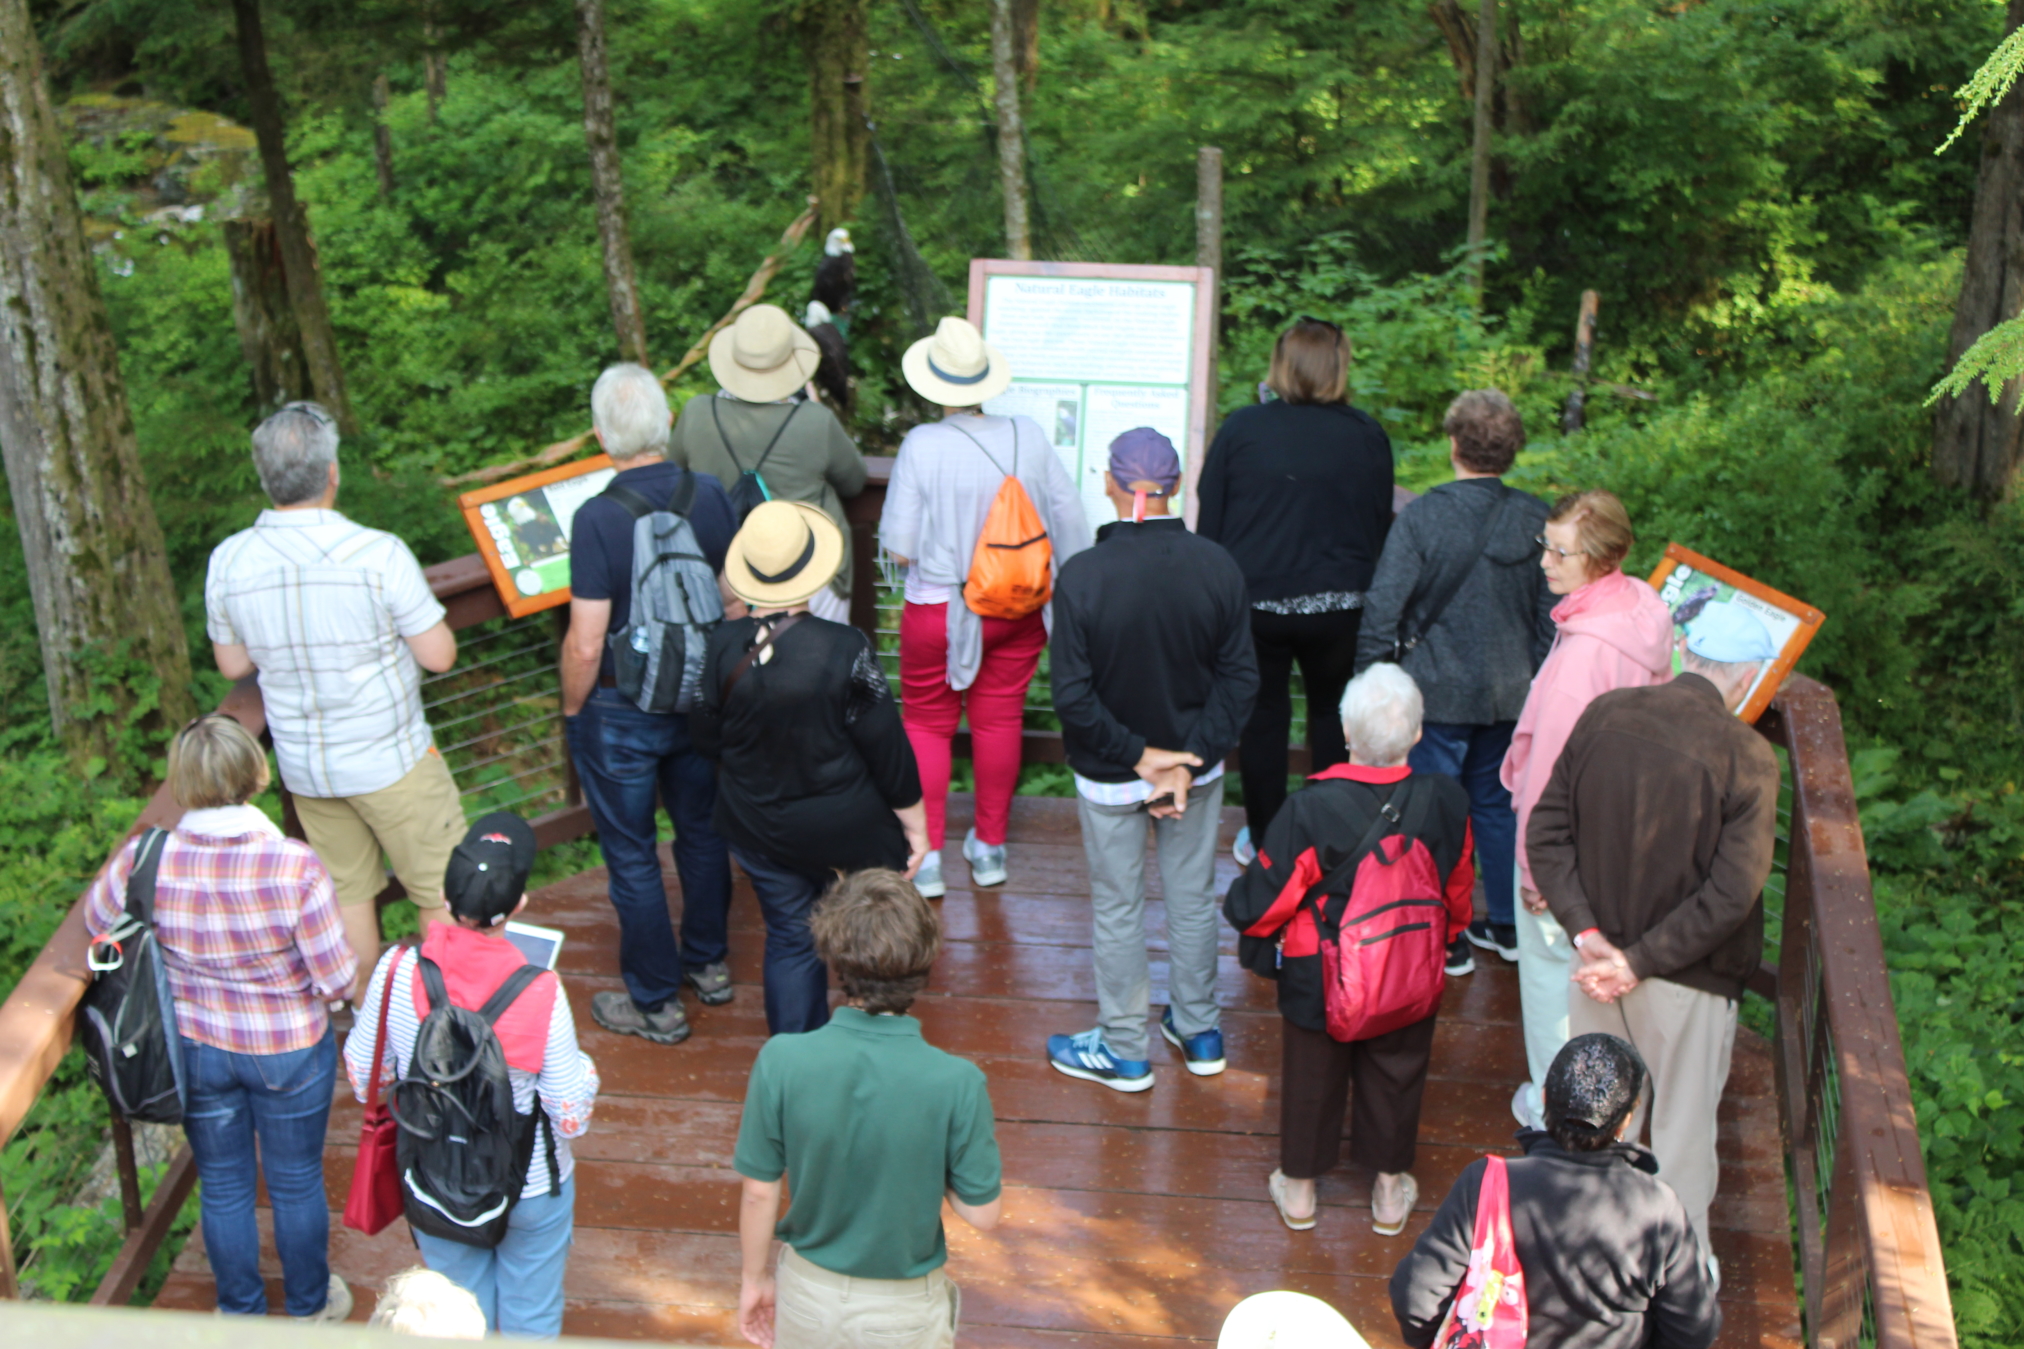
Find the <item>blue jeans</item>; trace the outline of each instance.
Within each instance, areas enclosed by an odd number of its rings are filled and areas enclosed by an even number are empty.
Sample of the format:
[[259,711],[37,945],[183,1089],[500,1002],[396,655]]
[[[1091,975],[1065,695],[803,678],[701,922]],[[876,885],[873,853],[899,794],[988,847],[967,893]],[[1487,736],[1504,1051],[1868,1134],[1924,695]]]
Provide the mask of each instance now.
[[827,968],[815,951],[809,920],[811,911],[829,884],[828,877],[808,874],[784,866],[763,855],[738,848],[734,856],[751,881],[761,907],[767,931],[763,965],[764,997],[769,1034],[794,1034],[818,1029],[829,1022]]
[[1516,818],[1509,791],[1501,783],[1499,773],[1517,723],[1467,724],[1425,722],[1421,741],[1410,752],[1408,763],[1415,773],[1441,773],[1456,778],[1468,792],[1475,847],[1485,891],[1489,922],[1494,925],[1515,924],[1514,885]]
[[[561,1333],[564,1304],[563,1281],[573,1237],[574,1177],[564,1182],[559,1196],[543,1195],[519,1199],[509,1216],[508,1231],[500,1245],[486,1250],[417,1232],[413,1234],[425,1265],[473,1293],[484,1312],[489,1332],[523,1338],[554,1339]],[[538,1146],[536,1167],[542,1166]]]
[[329,1029],[315,1046],[282,1054],[258,1055],[234,1053],[182,1038],[188,1097],[184,1126],[201,1184],[201,1219],[206,1255],[214,1273],[219,1311],[229,1314],[264,1315],[269,1307],[260,1270],[260,1239],[254,1211],[258,1176],[263,1172],[272,1208],[275,1242],[282,1266],[286,1310],[290,1316],[310,1316],[324,1309],[329,1290],[328,1245],[330,1218],[324,1185],[323,1151],[333,1094],[337,1051],[335,1034]]
[[[712,823],[716,794],[716,767],[693,750],[685,716],[645,714],[613,689],[597,688],[577,716],[566,719],[566,737],[608,872],[608,892],[621,926],[621,972],[632,999],[645,1011],[657,1011],[680,991],[684,972],[725,961],[731,878],[727,847]],[[656,817],[657,793],[675,827],[674,858],[684,894],[679,946],[671,920],[658,852]]]

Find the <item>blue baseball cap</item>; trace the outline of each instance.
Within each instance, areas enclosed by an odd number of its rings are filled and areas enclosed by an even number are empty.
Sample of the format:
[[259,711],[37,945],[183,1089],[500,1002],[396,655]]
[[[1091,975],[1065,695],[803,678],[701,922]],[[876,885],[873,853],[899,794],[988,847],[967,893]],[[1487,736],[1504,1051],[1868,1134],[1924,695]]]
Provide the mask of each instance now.
[[1689,651],[1706,660],[1722,663],[1768,662],[1777,655],[1777,647],[1763,621],[1751,611],[1733,602],[1714,602],[1707,605],[1690,625],[1686,645]]
[[1129,491],[1133,482],[1146,481],[1158,484],[1161,495],[1170,494],[1179,483],[1182,471],[1178,454],[1168,437],[1148,426],[1125,431],[1110,443],[1108,469],[1121,491]]

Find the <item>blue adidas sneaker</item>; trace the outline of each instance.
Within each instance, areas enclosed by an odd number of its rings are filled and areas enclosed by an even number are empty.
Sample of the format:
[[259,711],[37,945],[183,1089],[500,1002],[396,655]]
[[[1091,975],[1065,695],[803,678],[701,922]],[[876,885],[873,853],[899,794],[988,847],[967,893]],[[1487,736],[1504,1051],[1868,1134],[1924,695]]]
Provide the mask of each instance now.
[[1047,1044],[1048,1059],[1054,1068],[1068,1076],[1099,1083],[1120,1092],[1139,1092],[1152,1088],[1154,1080],[1149,1060],[1122,1060],[1113,1055],[1104,1041],[1099,1028],[1073,1035],[1050,1035]]
[[1184,1039],[1176,1030],[1171,1006],[1163,1014],[1161,1029],[1163,1037],[1182,1052],[1185,1067],[1189,1073],[1200,1077],[1221,1074],[1227,1066],[1221,1029],[1212,1029]]

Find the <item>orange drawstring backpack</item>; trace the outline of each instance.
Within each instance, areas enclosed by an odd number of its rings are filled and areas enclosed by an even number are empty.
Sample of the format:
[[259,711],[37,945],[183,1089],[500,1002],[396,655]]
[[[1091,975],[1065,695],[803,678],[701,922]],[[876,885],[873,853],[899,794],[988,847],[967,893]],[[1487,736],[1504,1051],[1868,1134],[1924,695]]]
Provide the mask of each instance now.
[[1005,476],[992,503],[974,549],[969,570],[961,591],[966,605],[982,618],[1021,619],[1039,610],[1051,597],[1052,546],[1045,526],[1031,498],[1016,475],[1018,462],[1017,420],[1013,421],[1014,467],[1008,474],[975,436],[956,426]]

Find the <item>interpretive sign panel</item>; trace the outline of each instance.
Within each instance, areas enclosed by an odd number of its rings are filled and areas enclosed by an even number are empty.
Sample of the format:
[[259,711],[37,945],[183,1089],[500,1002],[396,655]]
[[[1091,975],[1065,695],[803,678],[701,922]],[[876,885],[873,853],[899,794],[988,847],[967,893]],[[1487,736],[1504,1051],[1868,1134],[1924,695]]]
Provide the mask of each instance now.
[[508,613],[516,617],[566,603],[570,597],[570,533],[577,508],[606,487],[616,473],[608,456],[600,455],[460,494],[459,505]]
[[1683,667],[1678,640],[1687,634],[1693,621],[1710,602],[1732,602],[1753,613],[1766,625],[1779,654],[1763,668],[1737,713],[1747,722],[1755,723],[1825,619],[1820,611],[1675,543],[1671,543],[1649,581],[1673,615],[1675,638],[1673,666],[1676,673]]
[[1013,367],[1013,384],[982,408],[991,415],[1028,415],[1042,428],[1077,484],[1094,528],[1114,517],[1102,481],[1111,440],[1126,430],[1148,425],[1169,437],[1181,455],[1185,474],[1179,505],[1190,525],[1195,517],[1195,489],[1204,455],[1212,386],[1207,335],[1214,318],[1214,273],[1209,268],[1038,262],[972,259],[968,316]]

